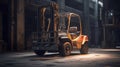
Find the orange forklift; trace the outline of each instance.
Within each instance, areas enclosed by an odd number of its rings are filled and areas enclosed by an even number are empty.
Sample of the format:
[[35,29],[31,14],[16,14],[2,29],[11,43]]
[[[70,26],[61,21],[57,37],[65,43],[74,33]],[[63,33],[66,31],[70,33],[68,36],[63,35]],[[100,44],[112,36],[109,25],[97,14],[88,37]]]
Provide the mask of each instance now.
[[37,26],[37,31],[35,32],[33,32],[33,37],[32,44],[33,42],[33,47],[32,47],[34,51],[37,55],[42,56],[46,53],[44,52],[59,52],[60,56],[66,56],[70,55],[72,50],[76,50],[76,49],[80,51],[81,54],[87,54],[88,52],[88,47],[87,43],[88,41],[88,37],[87,35],[83,35],[82,32],[82,28],[81,19],[79,15],[74,13],[69,12],[59,13],[58,8],[58,4],[57,4],[53,2],[48,3],[50,4],[44,5],[39,6],[40,14],[39,13],[40,17],[40,21],[39,24],[40,24],[38,28]]

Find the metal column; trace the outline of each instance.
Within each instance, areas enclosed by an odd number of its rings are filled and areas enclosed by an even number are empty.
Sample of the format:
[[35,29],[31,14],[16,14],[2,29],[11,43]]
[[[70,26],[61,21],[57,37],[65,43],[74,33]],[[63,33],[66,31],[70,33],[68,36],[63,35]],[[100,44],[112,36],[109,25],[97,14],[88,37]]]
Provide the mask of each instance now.
[[[90,40],[91,39],[90,28],[89,15],[89,4],[90,0],[83,0],[84,4],[84,9],[83,14],[84,12],[83,16],[84,14],[84,19],[82,25],[83,23],[83,33],[87,35],[88,35],[89,39]],[[90,41],[89,41],[89,42],[90,42]]]
[[98,22],[98,0],[95,0],[95,11],[94,15],[95,19],[95,46],[98,47],[99,43],[98,45],[99,37],[98,39],[99,35],[99,31]]
[[18,0],[17,4],[18,3],[17,7],[18,6],[16,9],[17,9],[17,50],[24,50],[24,0]]

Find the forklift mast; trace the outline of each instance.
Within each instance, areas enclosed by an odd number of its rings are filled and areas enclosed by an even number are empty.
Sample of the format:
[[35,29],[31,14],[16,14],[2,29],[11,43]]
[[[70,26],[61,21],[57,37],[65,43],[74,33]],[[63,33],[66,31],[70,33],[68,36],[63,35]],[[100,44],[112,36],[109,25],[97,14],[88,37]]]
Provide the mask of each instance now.
[[[37,41],[36,45],[40,45],[41,46],[42,44],[42,47],[46,47],[46,49],[44,49],[40,48],[43,50],[49,50],[54,49],[53,47],[53,45],[56,46],[58,46],[53,44],[57,44],[59,43],[58,30],[58,26],[59,22],[58,24],[59,20],[58,9],[58,5],[57,4],[53,2],[49,2],[49,4],[45,5],[47,4],[43,5],[40,5],[39,8],[39,18],[40,22],[38,22],[39,24],[37,28],[37,31],[33,33],[34,37],[33,35],[33,45],[35,40],[35,43]],[[48,48],[52,47],[51,49]],[[59,50],[57,49],[55,49],[55,50]]]

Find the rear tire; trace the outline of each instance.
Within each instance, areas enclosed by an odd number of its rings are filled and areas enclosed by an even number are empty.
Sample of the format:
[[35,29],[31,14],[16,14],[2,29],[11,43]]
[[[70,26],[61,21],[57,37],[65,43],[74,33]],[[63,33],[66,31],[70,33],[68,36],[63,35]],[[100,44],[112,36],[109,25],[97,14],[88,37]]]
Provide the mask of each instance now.
[[83,54],[88,54],[88,44],[86,42],[85,44],[81,46],[80,53]]
[[37,54],[39,56],[44,56],[44,55],[46,51],[44,50],[34,50],[35,54]]
[[60,56],[67,56],[71,54],[71,44],[69,42],[65,42],[59,46],[59,52]]

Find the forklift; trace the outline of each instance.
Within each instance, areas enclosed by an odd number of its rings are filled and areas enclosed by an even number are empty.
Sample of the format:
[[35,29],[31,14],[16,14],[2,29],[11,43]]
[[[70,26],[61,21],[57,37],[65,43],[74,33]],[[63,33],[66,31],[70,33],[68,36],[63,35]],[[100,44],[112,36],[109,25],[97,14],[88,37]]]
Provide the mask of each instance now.
[[58,4],[57,4],[53,2],[49,2],[49,4],[47,4],[39,6],[40,14],[39,12],[40,17],[40,21],[36,27],[37,31],[35,32],[33,32],[32,45],[33,43],[32,49],[34,50],[35,54],[39,55],[40,56],[44,56],[45,54],[45,52],[59,52],[60,56],[66,56],[70,55],[72,50],[76,50],[76,49],[80,51],[81,54],[87,54],[88,52],[88,46],[87,44],[88,40],[88,36],[87,35],[83,35],[82,32],[82,28],[81,19],[79,15],[75,13],[67,12],[59,13]]

